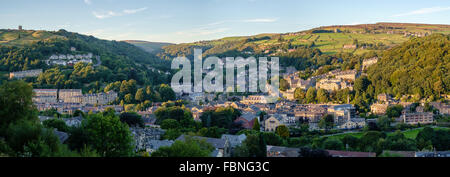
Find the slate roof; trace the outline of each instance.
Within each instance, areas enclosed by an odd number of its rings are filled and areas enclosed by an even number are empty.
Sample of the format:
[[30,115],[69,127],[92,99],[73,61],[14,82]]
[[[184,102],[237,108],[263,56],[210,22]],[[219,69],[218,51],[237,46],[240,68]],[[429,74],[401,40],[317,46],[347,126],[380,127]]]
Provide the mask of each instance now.
[[233,148],[242,144],[243,140],[244,142],[246,138],[247,138],[245,134],[237,135],[232,135],[226,134],[222,135],[221,139],[228,139],[229,142],[231,147],[233,147]]
[[299,155],[299,149],[297,148],[293,148],[277,146],[273,146],[267,145],[267,152],[270,153],[270,157],[298,157]]
[[246,112],[244,113],[239,117],[241,117],[247,120],[247,121],[251,121],[257,117],[258,116],[250,112]]
[[54,130],[55,135],[59,138],[60,142],[63,143],[67,140],[69,136],[68,134],[64,132],[58,131],[55,129]]
[[150,140],[149,143],[148,143],[151,149],[155,149],[156,150],[160,148],[161,147],[165,146],[169,147],[170,146],[175,142],[171,140]]
[[376,157],[376,153],[372,152],[361,152],[345,151],[327,150],[326,151],[333,157]]

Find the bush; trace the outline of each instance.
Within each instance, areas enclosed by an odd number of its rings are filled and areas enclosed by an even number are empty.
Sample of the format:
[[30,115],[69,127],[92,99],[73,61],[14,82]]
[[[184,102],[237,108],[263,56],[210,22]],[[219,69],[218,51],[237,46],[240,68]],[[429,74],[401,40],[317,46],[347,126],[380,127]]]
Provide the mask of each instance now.
[[344,145],[341,140],[332,138],[325,140],[323,144],[323,148],[329,150],[344,150]]
[[43,121],[43,125],[48,128],[54,128],[58,130],[58,131],[67,132],[69,131],[69,128],[63,120],[57,119],[51,119]]

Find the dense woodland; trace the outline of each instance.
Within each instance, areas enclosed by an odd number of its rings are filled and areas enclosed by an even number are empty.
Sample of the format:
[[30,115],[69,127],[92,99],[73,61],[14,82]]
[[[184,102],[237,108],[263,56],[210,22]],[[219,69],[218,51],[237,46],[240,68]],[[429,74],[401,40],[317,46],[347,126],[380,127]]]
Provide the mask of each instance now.
[[[26,78],[25,80],[33,83],[33,88],[82,89],[84,93],[97,93],[105,91],[115,91],[119,94],[119,98],[115,103],[130,104],[135,104],[133,109],[141,110],[149,106],[151,102],[155,102],[166,101],[175,99],[173,91],[168,86],[163,84],[169,82],[170,74],[165,74],[168,69],[168,61],[162,60],[155,56],[131,44],[124,42],[101,40],[91,36],[87,36],[69,32],[60,29],[58,32],[49,32],[56,37],[29,43],[22,45],[0,45],[0,71],[7,72],[42,68],[44,71],[38,78]],[[48,66],[45,62],[52,54],[82,54],[84,53],[92,53],[96,56],[100,56],[101,64],[94,58],[92,64],[78,63],[73,66]],[[71,51],[71,47],[75,47],[77,51]],[[5,76],[0,80],[6,80]]]
[[389,93],[395,96],[400,97],[404,95],[410,95],[417,100],[424,98],[431,100],[439,99],[441,94],[447,94],[450,90],[450,61],[450,55],[448,52],[450,48],[450,35],[435,34],[430,36],[422,38],[414,38],[401,45],[386,51],[380,61],[376,66],[369,69],[368,74],[376,93]]

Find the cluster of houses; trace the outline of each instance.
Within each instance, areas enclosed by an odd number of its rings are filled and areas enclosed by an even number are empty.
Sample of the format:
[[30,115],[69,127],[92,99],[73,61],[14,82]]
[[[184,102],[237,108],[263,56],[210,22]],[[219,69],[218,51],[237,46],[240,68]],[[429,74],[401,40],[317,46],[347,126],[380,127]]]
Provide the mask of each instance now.
[[[377,102],[371,105],[371,113],[378,115],[382,115],[386,114],[388,107],[396,105],[400,105],[404,108],[400,117],[396,119],[397,122],[411,125],[422,124],[430,124],[434,122],[434,114],[431,112],[424,112],[424,106],[422,105],[417,106],[415,110],[411,112],[411,107],[413,103],[405,102],[401,102],[392,98],[389,94],[381,94],[377,96]],[[450,105],[436,102],[429,103],[439,110],[443,110],[439,113],[449,115]]]
[[[281,99],[275,102],[268,101],[266,95],[232,96],[228,94],[200,93],[194,93],[188,94],[184,93],[177,95],[184,100],[190,100],[190,104],[184,106],[191,111],[195,121],[201,121],[200,118],[204,110],[220,107],[232,107],[239,110],[243,114],[233,121],[245,129],[253,129],[256,122],[259,122],[261,131],[271,132],[276,131],[276,128],[282,125],[289,127],[296,127],[306,123],[309,125],[310,130],[320,130],[318,125],[322,117],[328,114],[333,115],[334,121],[334,129],[349,130],[363,128],[371,120],[359,117],[353,104],[299,104],[295,101],[293,93],[297,87],[306,90],[311,87],[333,91],[346,88],[353,89],[353,83],[360,75],[359,71],[353,70],[344,71],[338,70],[334,70],[322,75],[312,77],[307,80],[302,80],[296,71],[288,72],[283,77],[289,84],[291,89],[281,93],[285,99]],[[377,102],[370,107],[373,114],[381,115],[386,114],[387,107],[399,104],[405,108],[400,117],[396,119],[398,123],[415,124],[428,124],[434,122],[433,113],[423,112],[423,106],[418,106],[415,111],[410,111],[412,103],[403,102],[393,99],[389,94],[381,94],[377,96]],[[207,141],[215,148],[211,156],[216,157],[229,157],[232,153],[234,148],[242,143],[246,139],[245,135],[224,135],[220,138],[212,138],[195,136],[191,138]],[[156,136],[152,134],[148,135],[144,133],[135,133],[137,145],[136,149],[151,153],[163,146],[170,146],[175,142],[171,140],[161,140]],[[298,148],[294,148],[271,146],[267,146],[267,157],[296,157],[299,155]],[[331,157],[376,157],[376,154],[372,152],[357,152],[326,150]],[[155,105],[142,112],[137,113],[143,116],[147,127],[160,129],[154,124],[156,120],[153,113],[160,105]],[[450,105],[441,103],[430,103],[442,114],[449,114]],[[374,57],[369,59],[364,60],[362,68],[363,70],[378,62],[378,58]],[[182,135],[174,141],[182,141],[186,140],[186,136]],[[418,152],[415,156],[420,157],[427,153]],[[149,136],[143,139],[141,136]],[[260,114],[263,112],[267,114]]]
[[356,110],[353,106],[349,104],[337,105],[328,105],[310,104],[306,105],[300,104],[296,104],[292,102],[280,102],[276,104],[275,109],[269,110],[267,117],[262,124],[264,131],[275,131],[278,126],[283,125],[290,127],[294,127],[299,125],[299,123],[308,123],[311,130],[315,130],[319,129],[318,124],[320,120],[324,115],[329,114],[333,115],[334,117],[335,128],[340,129],[348,130],[349,129],[356,129],[364,127],[366,124],[366,120],[357,116],[356,114]]
[[[89,54],[78,54],[74,55],[70,54],[54,54],[50,56],[48,60],[46,60],[46,64],[49,65],[55,65],[72,66],[80,62],[88,63],[92,63],[93,61],[91,60],[95,57],[94,56],[92,53],[87,53]],[[76,49],[72,47],[71,49],[72,51],[76,51]],[[99,56],[95,56],[98,60]]]
[[281,93],[285,99],[290,100],[295,100],[294,95],[295,89],[300,88],[306,90],[311,87],[314,87],[318,89],[324,89],[330,92],[342,89],[347,89],[353,90],[353,82],[359,77],[359,73],[355,70],[342,71],[338,69],[339,70],[334,70],[322,75],[314,76],[308,79],[309,80],[304,80],[299,77],[299,73],[297,72],[286,74],[282,77],[289,83],[290,89]]
[[109,105],[108,104],[116,100],[118,96],[117,92],[111,91],[106,93],[86,94],[82,94],[81,89],[33,89],[34,95],[32,99],[33,103],[35,104],[39,111],[43,111],[51,109],[56,109],[58,112],[72,114],[74,111],[79,110],[86,112],[99,112],[104,110],[110,107],[114,108],[117,112],[121,112],[123,110],[123,106]]
[[37,77],[44,71],[41,69],[37,69],[33,70],[20,71],[14,72],[10,72],[9,77],[11,79],[15,78],[19,79],[31,77]]

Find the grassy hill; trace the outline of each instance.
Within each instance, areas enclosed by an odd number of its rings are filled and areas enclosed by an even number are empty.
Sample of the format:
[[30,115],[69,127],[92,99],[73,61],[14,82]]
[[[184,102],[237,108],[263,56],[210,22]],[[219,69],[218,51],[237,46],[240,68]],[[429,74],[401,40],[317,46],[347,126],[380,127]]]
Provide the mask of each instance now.
[[173,45],[171,43],[153,42],[144,41],[136,40],[127,40],[123,41],[134,45],[141,48],[150,53],[157,53],[162,51],[162,47],[169,45]]
[[[168,70],[168,66],[167,61],[162,60],[155,56],[134,45],[124,42],[104,40],[63,30],[55,31],[14,30],[0,30],[0,71],[7,72],[43,68],[45,71],[56,68],[63,70],[73,70],[69,67],[55,66],[48,66],[45,62],[50,55],[57,54],[65,54],[92,53],[100,57],[101,66],[96,68],[92,73],[100,73],[108,77],[100,76],[96,79],[108,82],[134,79],[140,84],[152,84],[167,83],[167,75],[160,76],[162,73]],[[80,80],[74,79],[74,81],[80,81],[76,84],[91,84],[85,80],[93,80],[91,79]],[[73,47],[77,48],[75,52],[70,50]]]
[[62,39],[66,39],[65,37],[57,35],[51,32],[39,30],[40,31],[30,30],[12,30],[0,29],[0,45],[15,46],[21,46],[29,44],[43,40],[53,39],[57,38]]
[[[218,54],[233,54],[237,55],[247,52],[251,52],[256,55],[269,54],[277,55],[288,52],[292,49],[303,46],[308,46],[319,49],[325,54],[334,54],[342,52],[347,52],[355,54],[363,54],[372,51],[380,51],[391,48],[406,41],[412,36],[423,36],[437,33],[450,34],[450,25],[411,24],[403,23],[379,23],[375,24],[355,25],[330,26],[317,28],[305,31],[292,33],[276,34],[261,34],[253,36],[233,37],[229,37],[216,40],[206,41],[165,46],[159,56],[168,58],[180,55],[191,55],[192,47],[199,47],[203,49],[205,55]],[[345,45],[352,45],[357,44],[356,48],[344,48]]]

